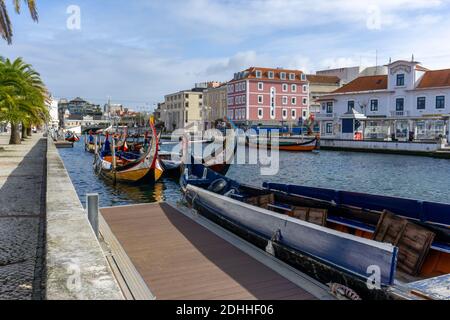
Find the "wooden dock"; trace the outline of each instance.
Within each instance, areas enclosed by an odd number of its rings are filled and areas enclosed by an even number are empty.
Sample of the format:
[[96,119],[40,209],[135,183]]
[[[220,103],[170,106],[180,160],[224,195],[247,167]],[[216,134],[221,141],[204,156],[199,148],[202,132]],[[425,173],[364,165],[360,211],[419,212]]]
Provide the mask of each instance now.
[[202,217],[181,211],[167,203],[101,208],[100,231],[110,250],[110,261],[114,264],[113,269],[120,279],[119,283],[128,299],[183,299],[196,300],[219,299],[228,300],[251,299],[294,299],[298,300],[331,299],[325,287],[219,227]]

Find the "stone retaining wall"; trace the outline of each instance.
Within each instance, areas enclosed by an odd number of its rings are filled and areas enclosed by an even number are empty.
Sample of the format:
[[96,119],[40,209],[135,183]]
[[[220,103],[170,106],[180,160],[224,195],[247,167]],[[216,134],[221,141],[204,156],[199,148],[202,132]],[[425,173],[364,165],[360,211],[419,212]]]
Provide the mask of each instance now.
[[56,148],[52,140],[48,138],[47,161],[46,217],[47,221],[46,232],[47,245],[46,250],[46,299],[53,300],[92,300],[96,299],[101,300],[124,299],[100,245],[92,229],[73,185]]

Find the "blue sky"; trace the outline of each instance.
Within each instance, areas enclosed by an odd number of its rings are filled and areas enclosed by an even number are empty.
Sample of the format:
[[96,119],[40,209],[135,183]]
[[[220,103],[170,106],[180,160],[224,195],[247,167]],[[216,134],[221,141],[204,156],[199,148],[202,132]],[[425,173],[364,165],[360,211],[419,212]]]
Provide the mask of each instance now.
[[[329,68],[360,65],[374,65],[377,50],[379,64],[387,63],[389,59],[410,59],[412,54],[428,68],[450,68],[450,3],[446,0],[319,0],[312,1],[296,0],[115,0],[37,0],[40,17],[39,24],[33,23],[25,10],[20,16],[12,14],[15,35],[12,46],[0,41],[0,55],[12,58],[21,56],[39,71],[54,96],[71,98],[78,95],[99,103],[105,103],[109,95],[113,102],[123,103],[131,107],[150,108],[168,93],[192,87],[194,83],[210,80],[227,81],[237,71],[255,65],[270,67],[296,68],[309,72]],[[67,7],[75,4],[81,9],[81,30],[67,29]]]

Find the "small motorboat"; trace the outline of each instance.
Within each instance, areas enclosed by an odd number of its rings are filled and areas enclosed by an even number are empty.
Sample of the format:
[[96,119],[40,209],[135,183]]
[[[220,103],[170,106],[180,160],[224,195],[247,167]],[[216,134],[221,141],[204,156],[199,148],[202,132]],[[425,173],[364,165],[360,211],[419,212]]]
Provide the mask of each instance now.
[[348,299],[437,299],[450,300],[450,204],[439,203],[327,189],[282,184],[266,183],[260,188],[245,185],[218,174],[200,164],[185,165],[185,171],[180,180],[187,202],[201,214],[218,224],[317,280],[349,294]]
[[65,137],[65,140],[71,142],[77,142],[81,139],[74,133],[70,132],[68,132]]

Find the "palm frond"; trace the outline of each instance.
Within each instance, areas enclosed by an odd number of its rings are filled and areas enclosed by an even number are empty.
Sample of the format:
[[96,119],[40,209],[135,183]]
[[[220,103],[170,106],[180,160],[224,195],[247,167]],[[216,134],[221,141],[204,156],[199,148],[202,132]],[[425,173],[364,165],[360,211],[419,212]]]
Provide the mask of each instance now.
[[4,0],[0,0],[0,34],[2,38],[6,40],[8,44],[12,44],[12,35],[13,35],[11,22],[8,13]]

